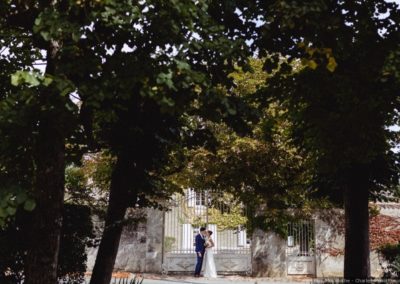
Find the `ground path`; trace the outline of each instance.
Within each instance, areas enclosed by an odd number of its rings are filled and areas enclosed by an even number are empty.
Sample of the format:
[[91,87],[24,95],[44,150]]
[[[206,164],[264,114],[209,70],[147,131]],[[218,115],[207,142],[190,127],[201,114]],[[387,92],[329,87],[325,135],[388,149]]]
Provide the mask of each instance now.
[[[258,278],[252,277],[230,276],[220,276],[215,279],[208,279],[203,277],[197,278],[190,276],[176,275],[172,275],[144,274],[140,274],[144,279],[143,284],[209,284],[272,284],[276,283],[291,284],[314,283],[320,283],[322,282],[315,279],[302,277],[290,278]],[[117,284],[119,283],[119,279],[133,279],[134,274],[123,273],[114,274],[115,277],[111,283],[112,284],[116,283]],[[87,279],[89,280],[89,276]]]

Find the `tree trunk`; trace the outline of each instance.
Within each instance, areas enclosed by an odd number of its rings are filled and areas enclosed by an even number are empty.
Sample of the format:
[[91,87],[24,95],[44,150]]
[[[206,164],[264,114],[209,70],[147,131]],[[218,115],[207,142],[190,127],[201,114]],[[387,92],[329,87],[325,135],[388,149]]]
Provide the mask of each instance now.
[[117,254],[123,227],[123,222],[129,202],[128,197],[129,185],[131,184],[132,176],[132,172],[130,172],[129,162],[121,155],[117,160],[115,167],[112,174],[110,188],[110,192],[108,208],[105,223],[105,228],[101,240],[91,278],[90,284],[109,284],[111,280],[114,266]]
[[355,187],[349,188],[345,191],[345,248],[344,271],[344,275],[345,279],[365,279],[370,278],[370,263],[369,232],[369,212],[368,208],[369,196],[369,190],[365,187],[361,187],[360,184]]
[[[64,195],[65,149],[65,139],[66,131],[64,127],[65,109],[65,99],[60,96],[58,90],[53,85],[43,89],[40,96],[41,106],[46,108],[40,116],[38,130],[38,134],[35,146],[34,160],[36,165],[33,195],[36,202],[36,207],[32,213],[29,230],[30,246],[28,250],[25,266],[25,284],[52,284],[57,283],[57,271],[59,247],[62,219]],[[55,75],[55,60],[59,47],[56,42],[51,42],[47,54],[47,62],[46,73]]]

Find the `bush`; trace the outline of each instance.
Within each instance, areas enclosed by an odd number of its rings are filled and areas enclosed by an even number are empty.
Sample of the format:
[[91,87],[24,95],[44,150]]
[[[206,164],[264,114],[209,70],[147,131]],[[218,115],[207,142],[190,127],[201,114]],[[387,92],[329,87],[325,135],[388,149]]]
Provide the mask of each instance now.
[[400,277],[400,243],[398,244],[387,244],[383,246],[378,249],[378,253],[382,256],[387,263],[387,266],[385,267],[382,266],[384,272],[383,277],[384,278],[390,278],[399,279]]
[[164,246],[165,252],[171,252],[173,248],[176,241],[176,238],[172,237],[166,236],[164,242]]
[[[64,208],[63,224],[61,234],[58,271],[59,278],[70,284],[82,283],[84,279],[84,274],[86,270],[86,264],[87,258],[86,251],[86,247],[94,245],[94,237],[91,219],[91,213],[89,207],[82,205],[78,205],[66,204]],[[24,262],[29,241],[29,236],[24,230],[29,219],[29,213],[23,212],[18,212],[14,222],[6,228],[0,229],[0,283],[5,284],[9,284],[22,283],[24,276]]]

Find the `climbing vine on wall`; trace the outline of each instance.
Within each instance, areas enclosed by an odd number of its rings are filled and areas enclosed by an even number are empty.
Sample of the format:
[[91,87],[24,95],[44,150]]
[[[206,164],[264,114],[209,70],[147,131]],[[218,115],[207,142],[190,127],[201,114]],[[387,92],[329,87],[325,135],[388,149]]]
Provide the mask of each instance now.
[[396,244],[400,242],[400,219],[395,217],[380,214],[371,218],[370,219],[370,245],[371,249],[375,250],[384,245],[389,244]]
[[[377,250],[387,245],[397,245],[400,241],[400,218],[395,217],[382,214],[379,211],[379,207],[375,206],[370,206],[370,246],[371,250]],[[335,247],[334,240],[329,240],[321,243],[317,248],[320,253],[325,253],[335,257],[337,256],[344,255],[344,249],[341,247]],[[339,216],[334,223],[328,224],[335,227],[335,231],[337,235],[344,235],[344,219]]]

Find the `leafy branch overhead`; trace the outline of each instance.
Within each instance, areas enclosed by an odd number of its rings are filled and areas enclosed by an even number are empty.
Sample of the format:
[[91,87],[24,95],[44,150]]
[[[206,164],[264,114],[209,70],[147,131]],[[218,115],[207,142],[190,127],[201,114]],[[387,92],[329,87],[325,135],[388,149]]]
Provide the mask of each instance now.
[[[311,174],[309,170],[308,157],[295,146],[290,138],[292,124],[287,118],[287,111],[283,105],[274,103],[266,105],[259,100],[258,92],[267,86],[269,74],[261,70],[263,65],[262,60],[251,60],[252,72],[245,72],[239,69],[229,75],[234,79],[235,87],[232,91],[238,96],[246,100],[258,114],[258,121],[248,123],[251,127],[251,132],[244,136],[240,136],[224,123],[216,123],[194,120],[197,128],[207,129],[215,140],[201,147],[195,147],[186,151],[187,163],[182,172],[173,176],[182,187],[191,188],[201,191],[213,190],[219,192],[229,192],[240,198],[245,206],[256,210],[249,214],[250,218],[248,228],[256,225],[249,224],[254,221],[258,222],[257,226],[283,232],[287,220],[294,216],[286,209],[293,208],[298,209],[298,215],[310,214],[313,208],[330,206],[328,200],[316,198],[316,192],[307,188],[311,178]],[[224,216],[216,216],[217,220]]]
[[[345,278],[369,278],[368,200],[387,200],[399,181],[399,154],[391,150],[398,141],[398,134],[392,132],[390,126],[399,124],[399,49],[400,11],[396,2],[380,1],[274,0],[268,1],[194,0],[86,0],[34,1],[0,0],[0,152],[1,225],[24,207],[32,212],[30,237],[35,245],[27,248],[26,283],[55,283],[65,186],[67,198],[86,199],[84,182],[88,175],[95,177],[96,186],[109,193],[106,227],[91,282],[109,284],[125,214],[128,207],[157,206],[159,200],[168,198],[173,191],[187,187],[201,191],[210,189],[234,194],[252,210],[252,216],[259,227],[280,229],[290,216],[283,214],[289,208],[308,215],[316,205],[326,207],[331,203],[344,207],[349,218],[346,227]],[[81,160],[87,152],[95,153],[92,160]],[[98,177],[103,174],[109,177],[109,182]],[[112,161],[101,155],[106,152],[110,154]]]

